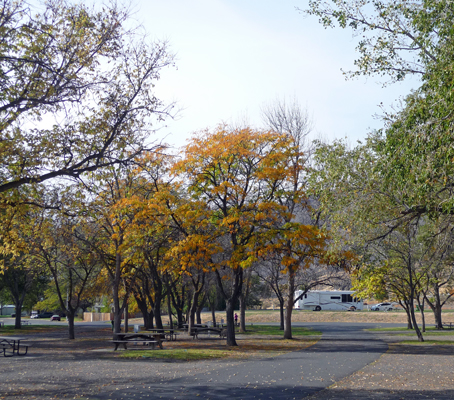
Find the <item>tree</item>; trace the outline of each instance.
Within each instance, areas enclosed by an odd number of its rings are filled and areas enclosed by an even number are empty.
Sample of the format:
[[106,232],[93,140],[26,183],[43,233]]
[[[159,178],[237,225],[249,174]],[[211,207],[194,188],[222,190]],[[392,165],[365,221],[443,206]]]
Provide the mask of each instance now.
[[165,43],[149,44],[135,32],[125,31],[128,12],[115,5],[104,6],[98,11],[82,4],[74,5],[65,0],[51,0],[33,7],[24,0],[2,0],[2,12],[0,16],[0,36],[2,45],[0,49],[0,83],[2,90],[0,97],[0,132],[2,144],[0,152],[0,194],[22,186],[59,177],[80,178],[84,173],[131,159],[146,148],[151,126],[151,116],[163,117],[168,112],[150,91],[162,68],[173,63],[173,57],[168,54]]
[[[280,182],[280,186],[277,192],[276,200],[280,207],[279,217],[275,220],[275,224],[268,237],[267,250],[262,252],[262,257],[269,262],[277,264],[273,268],[270,281],[280,303],[281,316],[284,327],[284,338],[291,339],[291,319],[293,307],[296,300],[294,294],[296,290],[296,279],[300,270],[309,268],[314,263],[324,258],[328,235],[320,229],[322,224],[318,217],[312,218],[314,200],[307,195],[307,182],[310,172],[308,167],[311,153],[310,145],[307,141],[307,137],[311,130],[311,123],[307,113],[296,101],[289,106],[283,101],[278,101],[263,110],[264,122],[273,130],[287,137],[293,150],[287,154],[287,166],[289,173],[288,177]],[[282,274],[287,274],[284,294],[277,275]]]
[[101,267],[100,261],[88,244],[98,232],[92,225],[68,218],[61,215],[48,215],[44,217],[39,236],[34,239],[35,250],[33,253],[34,261],[52,276],[53,292],[56,296],[60,310],[64,312],[68,321],[69,339],[75,339],[74,319],[81,303],[85,299],[90,288],[96,284],[96,279]]
[[290,144],[288,139],[278,133],[256,131],[249,129],[230,129],[221,125],[214,133],[206,132],[194,137],[184,150],[182,160],[176,165],[176,169],[188,183],[188,190],[192,197],[204,203],[201,209],[209,215],[205,220],[214,230],[223,251],[213,256],[214,269],[217,279],[219,291],[226,301],[227,345],[236,346],[234,326],[234,309],[242,289],[244,268],[249,268],[256,259],[255,247],[261,235],[267,231],[280,205],[275,200],[280,181],[288,177],[287,160]]
[[294,141],[296,146],[299,148],[306,160],[311,156],[311,144],[308,140],[308,135],[312,132],[313,124],[309,116],[308,111],[301,106],[297,100],[293,100],[290,104],[284,100],[277,100],[264,106],[261,111],[263,121],[266,127],[269,129],[282,134],[290,135]]
[[127,309],[128,299],[132,292],[133,284],[143,264],[143,259],[139,257],[139,246],[132,245],[127,234],[134,229],[133,216],[130,209],[121,202],[124,198],[133,197],[140,188],[131,167],[121,165],[115,168],[106,168],[96,173],[91,184],[88,188],[90,201],[81,211],[86,215],[86,219],[96,230],[96,234],[86,243],[96,255],[109,279],[112,293],[114,320],[114,334],[119,333],[121,328],[121,315]]
[[8,257],[5,263],[5,267],[2,274],[0,274],[0,283],[2,287],[6,289],[15,306],[15,329],[21,329],[21,321],[23,306],[28,296],[33,295],[33,289],[42,285],[43,277],[39,274],[43,272],[36,268],[32,268],[29,263],[29,255],[24,255],[21,257],[16,257],[14,258]]
[[[354,149],[350,150],[340,142],[330,145],[320,145],[316,153],[317,172],[313,176],[313,184],[321,203],[322,215],[329,219],[332,234],[335,238],[332,244],[338,248],[347,246],[359,255],[356,288],[363,295],[372,293],[367,291],[372,288],[382,293],[381,285],[387,285],[388,292],[392,292],[402,303],[408,314],[409,324],[415,329],[419,340],[423,340],[414,315],[414,303],[420,290],[421,279],[426,275],[428,267],[423,263],[429,251],[421,239],[422,220],[401,220],[399,216],[401,207],[405,206],[405,198],[398,187],[391,191],[384,188],[380,171],[373,168],[380,160],[380,154],[374,151],[376,144],[371,137],[364,145],[359,145]],[[376,279],[380,274],[382,279]],[[369,283],[379,284],[374,286]]]
[[31,207],[25,206],[15,209],[10,209],[0,214],[0,218],[4,217],[8,224],[5,228],[8,231],[3,232],[4,243],[6,244],[3,248],[3,253],[0,259],[2,264],[0,270],[0,279],[4,287],[7,288],[11,298],[14,302],[16,310],[15,329],[21,329],[21,319],[22,307],[27,296],[33,293],[33,289],[40,286],[40,281],[47,275],[39,266],[35,264],[32,256],[34,245],[34,239],[41,230],[41,220]]
[[453,100],[451,90],[453,80],[452,65],[454,46],[452,31],[454,20],[454,8],[450,0],[421,0],[415,1],[399,0],[395,2],[375,1],[365,1],[361,2],[332,0],[332,2],[312,1],[306,13],[319,16],[321,24],[329,28],[337,23],[342,28],[348,27],[361,37],[358,47],[361,56],[356,62],[358,70],[351,75],[379,74],[390,77],[392,81],[401,80],[408,74],[418,74],[421,78],[421,86],[404,100],[403,108],[396,113],[384,116],[386,124],[382,134],[382,146],[375,149],[383,156],[375,167],[382,171],[382,179],[391,191],[397,187],[405,196],[405,206],[401,208],[402,218],[417,218],[422,215],[451,215],[454,208],[453,183],[454,172],[451,160],[454,155],[452,129],[453,119],[452,114]]
[[358,70],[347,74],[351,76],[366,75],[378,75],[390,77],[392,82],[404,79],[409,74],[416,74],[422,76],[433,63],[438,63],[449,55],[449,51],[444,44],[452,34],[451,30],[454,13],[451,2],[447,0],[436,1],[430,0],[419,0],[415,1],[401,0],[389,2],[383,0],[377,1],[366,0],[360,1],[351,0],[347,1],[336,0],[326,1],[314,0],[309,2],[309,9],[302,12],[312,15],[318,16],[321,23],[326,27],[334,27],[336,24],[342,28],[351,28],[356,36],[360,36],[357,50],[360,54],[360,58],[354,62]]
[[[454,279],[453,258],[454,242],[453,238],[452,225],[443,226],[439,226],[436,221],[430,221],[426,217],[422,241],[427,248],[427,254],[424,260],[426,267],[426,274],[421,283],[421,291],[424,295],[424,299],[434,313],[435,325],[436,329],[443,329],[442,314],[442,308],[454,294]],[[443,224],[444,218],[440,218]]]

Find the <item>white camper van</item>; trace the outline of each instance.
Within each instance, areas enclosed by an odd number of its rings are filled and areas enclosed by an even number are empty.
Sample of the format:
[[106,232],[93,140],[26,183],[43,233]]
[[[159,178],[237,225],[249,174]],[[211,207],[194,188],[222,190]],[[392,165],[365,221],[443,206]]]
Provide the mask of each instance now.
[[[352,291],[309,291],[300,299],[296,302],[294,307],[295,309],[319,311],[322,310],[329,310],[333,311],[340,310],[363,310],[363,301],[351,296],[355,293]],[[304,291],[295,291],[295,298],[298,298]]]

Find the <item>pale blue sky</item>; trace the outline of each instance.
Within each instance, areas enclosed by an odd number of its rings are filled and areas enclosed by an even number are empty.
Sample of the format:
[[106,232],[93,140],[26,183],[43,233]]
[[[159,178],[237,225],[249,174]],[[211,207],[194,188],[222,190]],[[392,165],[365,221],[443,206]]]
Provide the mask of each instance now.
[[381,112],[378,106],[381,102],[388,107],[410,91],[411,83],[395,84],[383,89],[377,78],[373,77],[346,81],[341,71],[352,69],[355,56],[355,41],[350,31],[338,29],[324,29],[314,17],[306,17],[296,11],[294,7],[307,8],[307,0],[134,0],[135,19],[142,22],[151,38],[168,40],[172,50],[177,56],[177,68],[164,71],[156,89],[160,98],[169,101],[177,101],[182,110],[177,121],[168,121],[167,127],[161,130],[159,136],[167,135],[167,142],[177,146],[183,145],[192,132],[212,127],[223,122],[234,124],[246,121],[257,128],[261,125],[260,108],[277,98],[289,100],[296,98],[302,106],[306,107],[314,122],[314,136],[321,136],[327,140],[348,137],[352,143],[365,137],[370,128],[378,128],[382,124],[372,116]]

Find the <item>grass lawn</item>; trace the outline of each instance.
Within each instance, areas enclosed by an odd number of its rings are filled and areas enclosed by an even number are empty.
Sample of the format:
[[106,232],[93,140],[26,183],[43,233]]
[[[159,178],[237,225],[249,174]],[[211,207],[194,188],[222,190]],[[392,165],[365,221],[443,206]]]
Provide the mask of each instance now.
[[59,326],[60,325],[23,325],[21,329],[15,329],[13,325],[8,325],[0,328],[0,336],[13,334],[14,335],[32,334],[47,331],[64,329],[68,330],[67,324]]
[[319,338],[308,338],[309,335],[316,336],[322,335],[320,332],[311,330],[306,328],[292,328],[293,340],[282,340],[283,333],[278,326],[256,325],[251,326],[247,326],[247,333],[237,333],[237,347],[226,347],[225,340],[213,339],[206,339],[196,340],[190,339],[165,342],[164,349],[144,350],[138,350],[130,349],[121,351],[118,356],[123,358],[146,359],[161,359],[181,361],[191,361],[209,359],[244,359],[272,357],[309,347],[317,342]]
[[[240,333],[243,335],[278,335],[283,336],[283,331],[279,329],[279,326],[275,325],[246,325],[246,333]],[[302,336],[317,335],[321,335],[321,331],[316,331],[309,328],[299,327],[292,327],[292,336]]]

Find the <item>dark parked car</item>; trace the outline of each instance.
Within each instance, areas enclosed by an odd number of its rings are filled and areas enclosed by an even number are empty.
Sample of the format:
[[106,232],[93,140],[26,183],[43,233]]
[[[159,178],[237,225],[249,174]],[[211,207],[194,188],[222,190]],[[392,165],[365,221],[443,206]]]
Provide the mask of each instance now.
[[[12,318],[16,317],[16,313],[12,313],[11,316]],[[24,311],[23,313],[22,311],[21,316],[26,316],[27,315]]]
[[59,315],[52,315],[50,319],[52,321],[61,321],[61,319]]
[[50,318],[55,314],[51,312],[44,312],[38,315],[40,316],[37,317],[42,318]]

